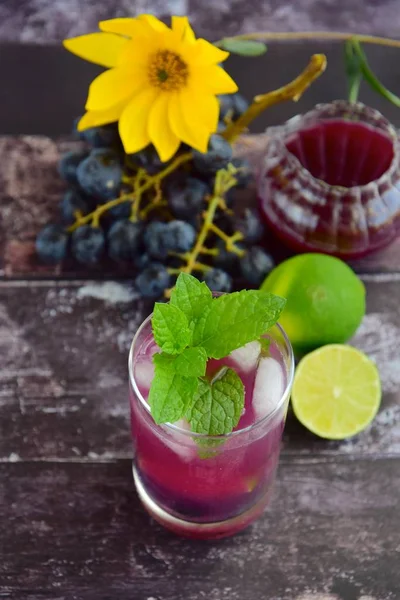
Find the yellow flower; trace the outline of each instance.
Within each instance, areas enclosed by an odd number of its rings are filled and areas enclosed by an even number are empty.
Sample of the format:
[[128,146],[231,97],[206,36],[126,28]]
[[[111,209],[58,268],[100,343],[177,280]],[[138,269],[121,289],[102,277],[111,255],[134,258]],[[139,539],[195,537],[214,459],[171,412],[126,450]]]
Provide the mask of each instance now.
[[108,68],[91,83],[86,106],[87,111],[78,124],[78,130],[113,122],[119,120],[119,131],[126,153],[134,153],[153,143],[162,161],[167,161],[173,156],[182,142],[202,152],[206,152],[210,136],[218,129],[219,105],[216,95],[236,92],[238,88],[233,80],[219,64],[230,55],[203,39],[196,39],[187,17],[172,17],[171,29],[152,15],[142,15],[136,18],[118,18],[98,23],[102,32],[82,36],[64,41],[65,47],[82,58]]

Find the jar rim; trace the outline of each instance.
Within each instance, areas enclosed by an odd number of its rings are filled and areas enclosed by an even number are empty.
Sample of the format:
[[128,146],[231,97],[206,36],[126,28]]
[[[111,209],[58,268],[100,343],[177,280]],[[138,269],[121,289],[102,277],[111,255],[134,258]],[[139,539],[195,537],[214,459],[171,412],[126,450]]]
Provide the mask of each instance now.
[[[357,190],[362,192],[385,183],[388,178],[392,178],[399,165],[398,133],[395,127],[379,111],[360,102],[352,103],[346,100],[335,100],[329,103],[320,103],[308,112],[296,115],[281,125],[269,127],[266,131],[270,148],[274,144],[278,145],[281,152],[298,173],[312,182],[313,188],[316,192],[320,190],[324,193],[329,193]],[[375,127],[392,142],[393,156],[389,166],[376,180],[360,185],[348,186],[332,185],[314,176],[309,170],[305,168],[297,157],[288,150],[285,144],[287,137],[299,130],[299,123],[302,123],[301,128],[306,127],[319,119],[323,121],[335,118],[349,120],[350,115],[356,115],[355,123],[361,123],[369,127]],[[259,176],[263,177],[262,170]],[[268,148],[266,158],[268,158]]]

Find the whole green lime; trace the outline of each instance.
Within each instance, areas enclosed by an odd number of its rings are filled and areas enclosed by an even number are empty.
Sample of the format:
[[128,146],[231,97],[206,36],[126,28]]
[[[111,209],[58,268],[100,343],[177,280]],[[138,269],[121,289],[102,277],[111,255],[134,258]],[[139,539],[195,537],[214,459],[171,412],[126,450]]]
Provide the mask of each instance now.
[[296,256],[285,261],[272,270],[263,283],[260,289],[285,297],[287,301],[284,311],[279,321],[287,333],[296,354],[301,355],[325,344],[344,343],[355,333],[365,313],[365,287],[349,266],[339,259],[330,256],[314,253],[309,253]]

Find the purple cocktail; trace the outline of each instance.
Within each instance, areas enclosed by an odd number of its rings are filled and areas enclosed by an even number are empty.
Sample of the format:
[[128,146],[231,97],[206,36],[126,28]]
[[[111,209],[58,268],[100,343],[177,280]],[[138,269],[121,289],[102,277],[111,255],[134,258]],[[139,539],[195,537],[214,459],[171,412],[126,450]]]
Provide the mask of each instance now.
[[129,359],[131,418],[134,453],[133,471],[136,487],[142,502],[151,515],[165,526],[179,534],[202,538],[216,538],[233,534],[247,526],[262,512],[270,497],[279,455],[281,440],[293,376],[293,359],[291,347],[282,329],[277,324],[266,335],[269,345],[258,341],[250,343],[220,360],[208,360],[206,376],[210,379],[224,367],[232,367],[242,380],[245,390],[245,404],[239,423],[229,435],[211,436],[192,433],[185,419],[173,424],[155,425],[147,400],[154,372],[152,357],[159,349],[153,337],[150,316],[142,325],[133,342]]

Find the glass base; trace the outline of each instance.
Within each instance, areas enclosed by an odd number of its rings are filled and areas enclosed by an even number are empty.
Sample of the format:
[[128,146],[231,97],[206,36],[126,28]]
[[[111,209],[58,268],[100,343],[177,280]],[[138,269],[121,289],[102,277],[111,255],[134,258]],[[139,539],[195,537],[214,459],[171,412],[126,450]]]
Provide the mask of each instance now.
[[248,526],[261,515],[270,500],[272,494],[273,486],[271,485],[264,496],[253,506],[242,514],[226,520],[212,523],[201,523],[184,520],[172,515],[156,503],[147,492],[133,463],[132,469],[135,486],[139,497],[144,507],[151,516],[159,523],[166,528],[178,535],[198,539],[218,539],[234,535]]

